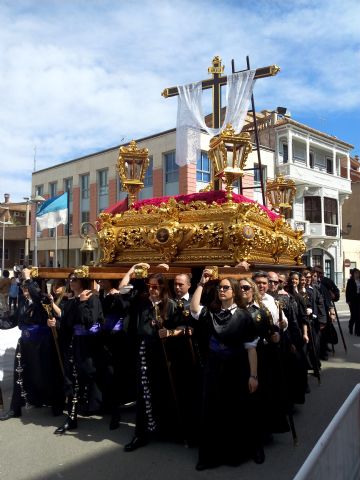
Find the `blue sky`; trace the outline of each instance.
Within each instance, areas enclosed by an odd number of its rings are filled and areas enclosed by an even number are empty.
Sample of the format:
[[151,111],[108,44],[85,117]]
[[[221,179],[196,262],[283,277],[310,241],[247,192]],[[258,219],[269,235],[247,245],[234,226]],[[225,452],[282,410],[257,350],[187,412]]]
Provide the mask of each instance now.
[[31,174],[34,164],[34,149],[36,145],[36,168],[40,169],[127,141],[175,127],[177,100],[161,98],[161,91],[166,87],[207,78],[207,69],[214,55],[220,55],[229,74],[233,58],[237,69],[245,68],[245,59],[248,54],[253,68],[277,63],[282,68],[277,77],[258,81],[254,91],[257,110],[287,106],[294,119],[326,132],[354,145],[353,154],[360,154],[360,2],[356,0],[297,0],[291,2],[280,0],[187,1],[57,0],[0,0],[0,160],[1,164],[0,199],[9,192],[13,201],[31,194]]

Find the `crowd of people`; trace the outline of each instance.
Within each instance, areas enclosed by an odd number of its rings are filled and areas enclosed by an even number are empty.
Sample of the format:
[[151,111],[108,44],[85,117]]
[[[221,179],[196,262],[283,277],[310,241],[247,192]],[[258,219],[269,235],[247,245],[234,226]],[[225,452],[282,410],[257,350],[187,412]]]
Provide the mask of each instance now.
[[[0,319],[0,329],[19,327],[21,332],[15,355],[13,390],[10,409],[0,420],[21,416],[25,405],[51,406],[53,415],[67,415],[54,433],[60,435],[77,428],[79,417],[102,413],[110,414],[110,429],[119,428],[122,405],[134,402],[136,406],[135,436],[123,447],[127,453],[143,447],[154,438],[169,441],[180,441],[198,448],[199,454],[196,469],[202,470],[222,465],[237,465],[250,459],[260,464],[265,460],[264,448],[274,433],[290,432],[296,436],[292,414],[295,404],[303,404],[310,391],[307,375],[312,374],[320,380],[321,365],[336,342],[335,317],[335,303],[339,298],[339,291],[334,282],[324,276],[321,269],[293,271],[287,275],[274,271],[244,272],[239,280],[230,276],[216,279],[212,268],[205,268],[191,296],[193,279],[187,274],[179,274],[169,282],[163,273],[155,273],[144,279],[135,278],[137,267],[150,268],[146,263],[132,266],[121,280],[100,279],[95,284],[79,270],[74,270],[67,279],[52,281],[49,294],[44,281],[31,279],[29,269],[23,269],[18,301],[9,300],[9,312]],[[360,287],[359,274],[354,274],[356,295]],[[360,331],[354,306],[355,334]]]

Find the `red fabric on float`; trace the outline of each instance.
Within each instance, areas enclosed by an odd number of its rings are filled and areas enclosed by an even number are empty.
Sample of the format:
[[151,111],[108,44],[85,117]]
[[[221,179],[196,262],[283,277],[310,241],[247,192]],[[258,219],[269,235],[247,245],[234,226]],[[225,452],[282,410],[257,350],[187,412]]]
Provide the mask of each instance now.
[[[183,202],[186,204],[196,201],[202,201],[208,203],[217,202],[215,203],[222,204],[226,202],[226,193],[222,190],[217,191],[202,192],[184,195],[158,197],[135,202],[133,206],[134,210],[138,210],[142,207],[147,206],[158,206],[162,203],[166,203],[170,198],[174,198],[178,202]],[[105,210],[106,213],[116,214],[117,213],[121,213],[127,210],[127,198],[126,200],[121,201]],[[233,193],[233,201],[236,203],[258,203],[253,200],[241,195]],[[280,216],[265,206],[258,204],[261,209],[265,212],[272,221],[273,221]]]

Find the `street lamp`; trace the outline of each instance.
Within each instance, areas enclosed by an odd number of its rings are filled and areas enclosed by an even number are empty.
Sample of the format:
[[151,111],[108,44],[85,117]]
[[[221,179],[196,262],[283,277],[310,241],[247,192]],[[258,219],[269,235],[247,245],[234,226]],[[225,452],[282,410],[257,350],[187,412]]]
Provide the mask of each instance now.
[[38,246],[37,237],[37,226],[36,213],[39,205],[45,201],[45,198],[39,195],[38,195],[30,197],[30,202],[34,204],[35,204],[36,208],[35,209],[35,227],[34,246],[34,266],[38,266],[38,257],[37,244]]
[[[4,261],[5,263],[5,226],[13,224],[14,223],[10,220],[6,220],[8,221],[0,221],[1,224],[3,225],[2,230],[2,273],[3,273],[5,266]],[[7,210],[8,214],[8,219],[9,217],[9,208],[7,207],[0,206],[1,209]],[[5,219],[5,215],[4,213],[4,217]]]

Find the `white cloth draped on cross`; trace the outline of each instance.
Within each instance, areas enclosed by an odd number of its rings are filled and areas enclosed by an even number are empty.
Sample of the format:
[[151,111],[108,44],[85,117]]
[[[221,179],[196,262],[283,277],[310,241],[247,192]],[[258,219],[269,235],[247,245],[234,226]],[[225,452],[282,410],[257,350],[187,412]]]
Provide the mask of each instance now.
[[201,129],[205,131],[212,137],[219,134],[229,122],[237,133],[241,132],[248,109],[255,81],[254,77],[257,70],[247,70],[242,72],[232,74],[227,76],[226,95],[226,105],[227,103],[225,118],[222,126],[218,129],[211,128],[206,125],[202,108],[202,81],[182,86],[177,87],[179,92],[178,103],[177,125],[176,140],[176,161],[177,165],[182,166],[189,164],[196,164],[200,153],[200,137]]

